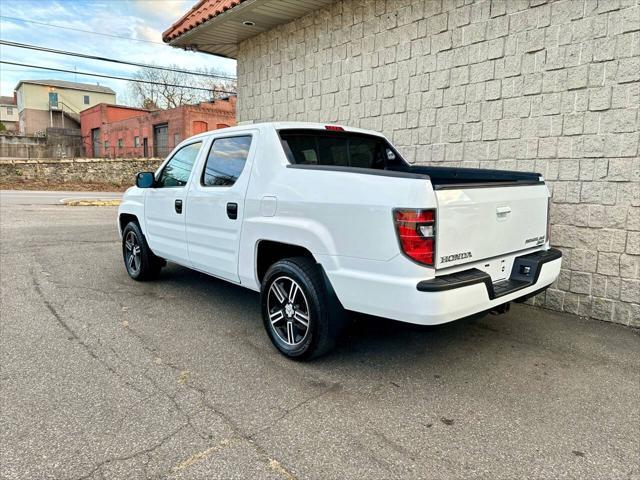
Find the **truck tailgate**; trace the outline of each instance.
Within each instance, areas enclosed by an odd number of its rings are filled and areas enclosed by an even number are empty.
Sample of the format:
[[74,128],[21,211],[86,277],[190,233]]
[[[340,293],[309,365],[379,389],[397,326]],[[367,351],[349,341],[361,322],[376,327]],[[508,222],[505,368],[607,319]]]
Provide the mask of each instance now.
[[435,190],[437,199],[436,268],[444,268],[494,257],[544,244],[546,233],[548,191],[546,185],[541,183],[536,185],[454,188]]

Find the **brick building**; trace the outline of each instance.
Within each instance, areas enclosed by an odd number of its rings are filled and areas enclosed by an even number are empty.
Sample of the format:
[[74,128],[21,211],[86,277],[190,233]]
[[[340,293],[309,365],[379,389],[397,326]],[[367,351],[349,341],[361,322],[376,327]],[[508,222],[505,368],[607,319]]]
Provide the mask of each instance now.
[[103,140],[107,134],[108,126],[112,123],[148,113],[148,110],[120,105],[102,103],[90,108],[82,111],[80,115],[80,125],[84,148],[86,156],[93,158],[105,156]]
[[195,105],[183,105],[172,109],[152,111],[118,105],[99,105],[81,112],[81,129],[86,155],[90,157],[164,157],[180,142],[186,138],[205,131],[236,125],[236,96]]
[[374,0],[304,0],[284,12],[267,0],[202,0],[163,34],[164,41],[174,45],[238,59],[239,121],[290,120],[337,122],[384,132],[410,162],[537,171],[545,176],[552,191],[552,244],[564,250],[563,268],[560,278],[546,294],[536,297],[535,304],[604,320],[640,326],[640,166],[639,151],[640,59],[640,7],[635,0],[427,0],[378,1]]

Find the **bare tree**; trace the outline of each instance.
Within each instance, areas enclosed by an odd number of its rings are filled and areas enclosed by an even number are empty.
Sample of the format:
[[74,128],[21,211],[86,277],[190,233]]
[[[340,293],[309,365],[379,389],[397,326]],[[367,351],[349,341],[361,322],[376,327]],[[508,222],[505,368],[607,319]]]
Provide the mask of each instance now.
[[[200,69],[199,72],[210,75],[212,76],[208,77],[198,76],[198,86],[210,89],[211,93],[209,97],[203,100],[211,100],[228,97],[232,93],[237,92],[237,81],[234,79],[228,79],[218,70],[214,68],[208,69]],[[215,77],[218,75],[223,75],[223,77]]]
[[[135,79],[154,83],[129,82],[129,92],[130,102],[137,106],[150,109],[157,108],[163,109],[176,107],[185,104],[192,104],[224,97],[236,91],[236,80],[227,80],[212,76],[208,77],[179,72],[162,70],[147,67],[139,70],[134,75]],[[211,75],[220,75],[215,69],[200,69],[199,72]],[[208,89],[209,91],[193,89],[189,87],[194,87]],[[173,65],[170,67],[179,70],[181,66]]]

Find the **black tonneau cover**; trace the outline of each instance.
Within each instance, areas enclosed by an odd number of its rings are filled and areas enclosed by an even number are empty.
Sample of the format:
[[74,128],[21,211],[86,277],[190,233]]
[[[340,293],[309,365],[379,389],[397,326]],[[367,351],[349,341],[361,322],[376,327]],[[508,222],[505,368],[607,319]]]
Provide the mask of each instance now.
[[532,172],[525,172],[471,168],[449,167],[441,167],[414,165],[406,165],[408,166],[395,167],[391,169],[414,174],[429,175],[432,184],[435,189],[469,188],[474,186],[481,187],[501,186],[510,185],[528,185],[542,183],[540,174]]

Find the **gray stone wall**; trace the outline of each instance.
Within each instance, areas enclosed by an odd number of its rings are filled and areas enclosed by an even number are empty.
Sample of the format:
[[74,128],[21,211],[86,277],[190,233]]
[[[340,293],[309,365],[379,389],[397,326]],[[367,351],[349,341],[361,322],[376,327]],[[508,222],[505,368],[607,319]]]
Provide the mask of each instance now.
[[83,156],[82,138],[79,130],[73,129],[51,128],[47,128],[45,136],[27,136],[8,134],[0,134],[0,158],[71,158]]
[[385,132],[411,162],[536,171],[547,177],[552,194],[552,243],[564,251],[563,272],[553,288],[535,299],[535,304],[604,320],[640,326],[640,166],[639,153],[640,55],[640,8],[637,0],[499,0],[403,1],[345,0],[241,43],[238,57],[239,121],[290,120],[336,122]]
[[8,183],[35,180],[53,183],[79,182],[84,183],[107,183],[116,186],[130,186],[134,184],[136,172],[145,171],[155,171],[160,165],[163,159],[111,159],[78,158],[72,159],[0,159],[0,183]]

